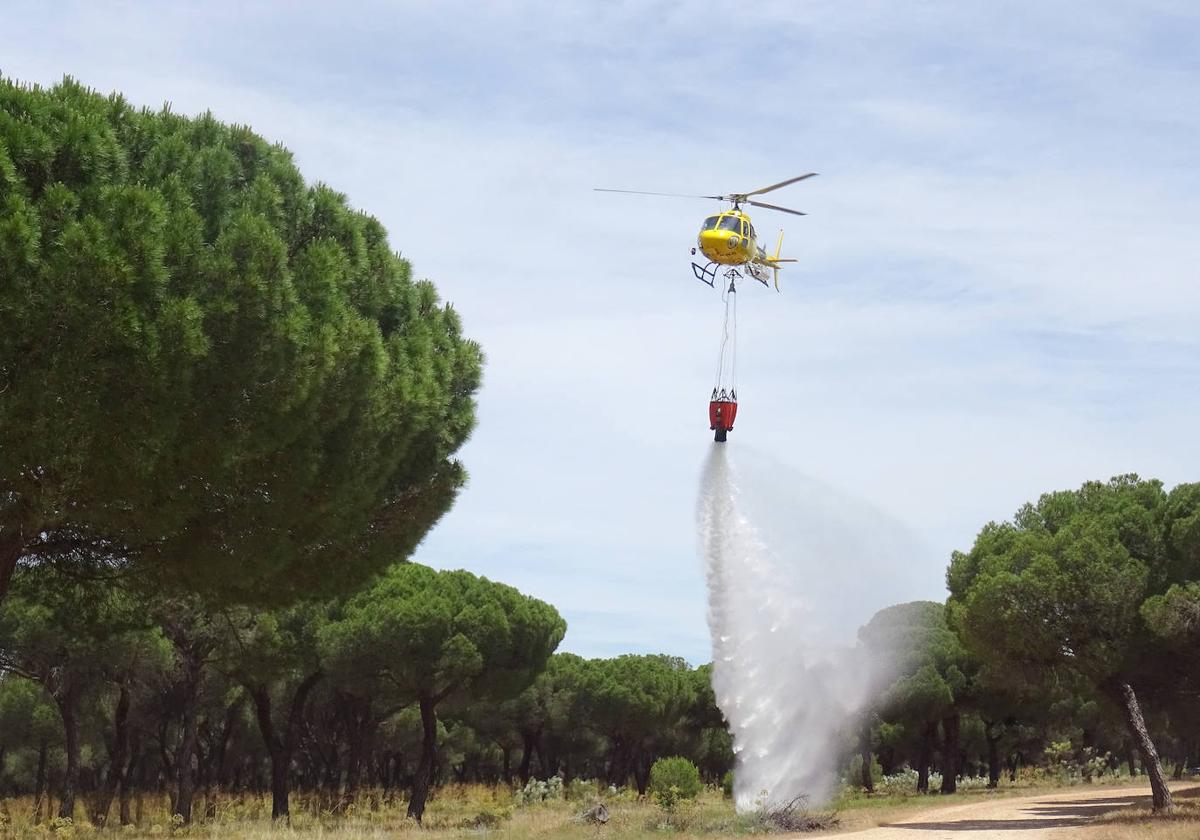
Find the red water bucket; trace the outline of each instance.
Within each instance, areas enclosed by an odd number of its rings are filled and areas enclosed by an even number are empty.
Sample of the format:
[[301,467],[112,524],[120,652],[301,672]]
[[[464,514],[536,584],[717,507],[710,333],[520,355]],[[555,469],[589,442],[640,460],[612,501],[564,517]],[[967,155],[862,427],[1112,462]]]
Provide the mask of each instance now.
[[737,411],[737,402],[732,400],[710,400],[709,409],[710,429],[715,430],[723,427],[726,431],[732,430]]

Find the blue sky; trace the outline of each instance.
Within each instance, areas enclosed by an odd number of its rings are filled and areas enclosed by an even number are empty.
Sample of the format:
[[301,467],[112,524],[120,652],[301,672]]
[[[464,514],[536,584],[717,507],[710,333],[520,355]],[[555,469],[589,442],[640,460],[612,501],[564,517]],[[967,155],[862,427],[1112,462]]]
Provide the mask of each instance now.
[[[709,657],[704,588],[693,521],[720,318],[718,295],[691,279],[688,250],[709,202],[595,194],[593,186],[691,193],[745,191],[814,169],[822,175],[773,195],[809,217],[754,214],[760,232],[786,229],[784,250],[800,261],[783,273],[783,294],[751,287],[740,297],[739,422],[729,444],[771,464],[777,502],[805,521],[836,523],[849,548],[826,565],[863,570],[871,609],[912,597],[940,598],[948,553],[968,547],[979,527],[1042,492],[1134,470],[1173,483],[1200,478],[1200,276],[1200,56],[1200,15],[1193,3],[589,3],[4,3],[0,72],[28,82],[52,83],[66,74],[139,103],[246,123],[292,150],[305,177],[329,183],[387,226],[394,246],[456,306],[488,355],[478,431],[462,452],[472,483],[415,559],[480,572],[557,604],[571,625],[563,647],[590,655],[663,650],[700,662]],[[866,531],[905,547],[884,560]]]

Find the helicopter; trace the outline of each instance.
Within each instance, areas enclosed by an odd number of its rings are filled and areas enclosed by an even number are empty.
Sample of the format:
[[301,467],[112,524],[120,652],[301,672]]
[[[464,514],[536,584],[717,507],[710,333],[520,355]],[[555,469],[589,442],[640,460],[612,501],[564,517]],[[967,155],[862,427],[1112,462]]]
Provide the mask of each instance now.
[[738,407],[736,384],[736,281],[745,274],[767,286],[769,278],[773,278],[775,289],[779,291],[778,271],[784,263],[797,262],[780,256],[783,238],[782,229],[773,255],[762,246],[749,216],[740,206],[747,205],[802,216],[804,212],[751,199],[815,176],[810,172],[760,189],[744,193],[705,196],[600,188],[595,191],[657,196],[708,199],[732,203],[731,208],[707,217],[702,224],[692,256],[699,250],[708,261],[704,266],[692,261],[691,266],[696,278],[714,288],[719,272],[729,283],[723,294],[725,313],[716,379],[709,402],[708,418],[715,442],[724,443],[733,427]]
[[[721,195],[693,195],[599,188],[594,191],[671,197],[700,198],[730,202],[733,208],[705,218],[697,239],[697,246],[690,249],[693,256],[699,251],[709,260],[704,266],[692,263],[693,274],[701,281],[713,287],[721,266],[726,266],[726,277],[732,281],[737,279],[736,269],[741,269],[764,285],[768,285],[768,278],[773,277],[775,288],[779,291],[778,272],[783,264],[797,261],[780,257],[783,237],[782,229],[774,254],[768,254],[761,244],[749,215],[740,209],[743,204],[801,216],[804,212],[751,199],[817,175],[811,172],[754,191]],[[730,275],[728,268],[735,269],[734,275]]]

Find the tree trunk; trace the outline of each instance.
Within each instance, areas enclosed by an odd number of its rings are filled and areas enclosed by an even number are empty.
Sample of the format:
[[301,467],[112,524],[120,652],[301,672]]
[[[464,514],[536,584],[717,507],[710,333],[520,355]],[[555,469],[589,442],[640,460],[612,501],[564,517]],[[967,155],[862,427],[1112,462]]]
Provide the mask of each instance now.
[[926,724],[922,733],[918,762],[918,775],[917,790],[922,793],[928,793],[929,787],[929,770],[933,743],[936,738],[937,723],[933,721]]
[[74,818],[75,800],[79,785],[80,767],[80,748],[76,707],[76,699],[74,691],[68,690],[60,694],[56,693],[54,698],[58,707],[63,722],[67,763],[61,790],[59,813],[60,818]]
[[863,722],[860,740],[860,751],[861,763],[860,774],[861,784],[864,790],[869,793],[874,793],[874,786],[872,772],[872,724],[869,717]]
[[630,774],[631,748],[620,738],[614,738],[606,773],[608,784],[619,788],[626,785]]
[[[548,763],[542,743],[541,731],[540,730],[534,742],[534,752],[539,770],[539,775],[544,778],[548,778],[553,775],[559,775],[557,766]],[[565,784],[569,779],[564,776],[560,776]]]
[[959,728],[960,720],[958,712],[944,718],[942,722],[944,737],[942,755],[942,780],[940,792],[944,794],[952,794],[956,792],[956,785],[958,773],[959,751]]
[[1174,810],[1174,803],[1164,775],[1156,748],[1149,734],[1134,690],[1128,682],[1119,683],[1118,688],[1127,726],[1141,754],[1143,766],[1150,778],[1152,791],[1152,811],[1157,814],[1168,813]]
[[536,751],[538,764],[541,775],[547,776],[552,775],[560,775],[565,784],[571,780],[570,767],[565,765],[561,760],[560,750],[552,742],[547,744],[547,738],[539,738]]
[[358,789],[361,785],[364,765],[369,765],[376,729],[383,719],[390,716],[391,709],[376,717],[372,710],[372,701],[368,698],[347,698],[349,705],[347,717],[348,733],[347,731],[348,751],[346,768],[344,801],[348,804],[354,801]]
[[281,819],[290,822],[290,806],[289,799],[290,791],[288,781],[289,760],[282,748],[270,749],[271,769],[272,821],[276,821]]
[[230,787],[231,768],[229,745],[235,732],[242,707],[246,699],[244,693],[239,692],[237,696],[226,709],[226,713],[218,743],[216,754],[216,783],[222,790]]
[[149,756],[144,754],[139,767],[138,778],[138,784],[136,788],[136,793],[134,819],[134,825],[141,825],[143,821],[144,811],[144,796],[147,785],[147,767]]
[[131,809],[133,782],[137,768],[141,760],[141,746],[136,735],[131,740],[128,760],[122,776],[119,795],[119,813],[120,825],[124,827],[133,824]]
[[182,737],[175,761],[177,781],[177,793],[172,813],[179,815],[185,824],[190,824],[192,819],[192,806],[195,789],[195,780],[193,770],[193,756],[195,752],[198,734],[198,703],[199,681],[197,673],[194,681],[189,679],[184,707]]
[[271,700],[269,688],[264,684],[246,686],[254,701],[259,728],[270,757],[271,768],[272,820],[286,819],[290,821],[289,800],[289,769],[298,735],[300,720],[310,692],[323,675],[319,670],[305,678],[296,688],[282,736],[275,725],[271,711]]
[[437,749],[437,725],[435,701],[428,697],[421,697],[419,703],[423,732],[422,749],[413,786],[413,792],[408,806],[407,815],[420,823],[436,767]]
[[881,766],[881,771],[884,776],[888,776],[893,775],[896,771],[895,751],[893,747],[882,745],[877,753]]
[[98,794],[92,816],[92,823],[98,827],[103,827],[106,823],[112,801],[123,780],[129,746],[129,735],[128,718],[130,702],[128,686],[122,683],[114,716],[114,732],[110,762],[110,771]]
[[41,805],[46,792],[46,777],[48,750],[48,743],[46,738],[42,738],[39,744],[38,759],[35,782],[35,793],[33,809],[33,820],[35,824],[39,822]]
[[399,773],[398,764],[399,760],[396,754],[390,751],[385,750],[383,756],[381,771],[382,771],[382,786],[385,792],[389,792],[392,788],[396,786]]
[[255,704],[256,714],[261,734],[268,751],[271,769],[272,820],[290,820],[288,774],[290,757],[281,738],[277,732],[272,715],[272,703],[268,687],[264,685],[258,685],[250,689]]
[[362,730],[366,724],[358,724],[348,735],[348,752],[346,770],[344,781],[345,799],[347,804],[353,801],[361,780],[362,768],[364,757],[364,734]]
[[633,771],[635,782],[639,796],[645,796],[647,791],[650,772],[651,760],[642,757],[639,750],[635,756],[633,762]]
[[535,734],[531,731],[526,730],[521,732],[523,745],[523,750],[518,772],[519,778],[523,784],[528,782],[530,778],[530,773],[535,743]]
[[998,783],[1001,773],[1001,761],[998,746],[1000,736],[996,732],[996,721],[985,721],[985,736],[988,747],[988,788],[994,789],[998,787]]

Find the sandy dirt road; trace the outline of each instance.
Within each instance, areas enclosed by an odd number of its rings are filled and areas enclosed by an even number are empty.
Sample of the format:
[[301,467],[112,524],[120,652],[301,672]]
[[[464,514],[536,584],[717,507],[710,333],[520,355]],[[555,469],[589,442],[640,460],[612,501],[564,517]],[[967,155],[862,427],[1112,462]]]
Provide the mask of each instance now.
[[1053,793],[1017,798],[1000,798],[926,811],[881,827],[837,835],[862,840],[1061,840],[1086,837],[1089,833],[1086,827],[1091,820],[1107,812],[1133,806],[1144,807],[1150,804],[1149,784],[1140,787],[1100,788]]

